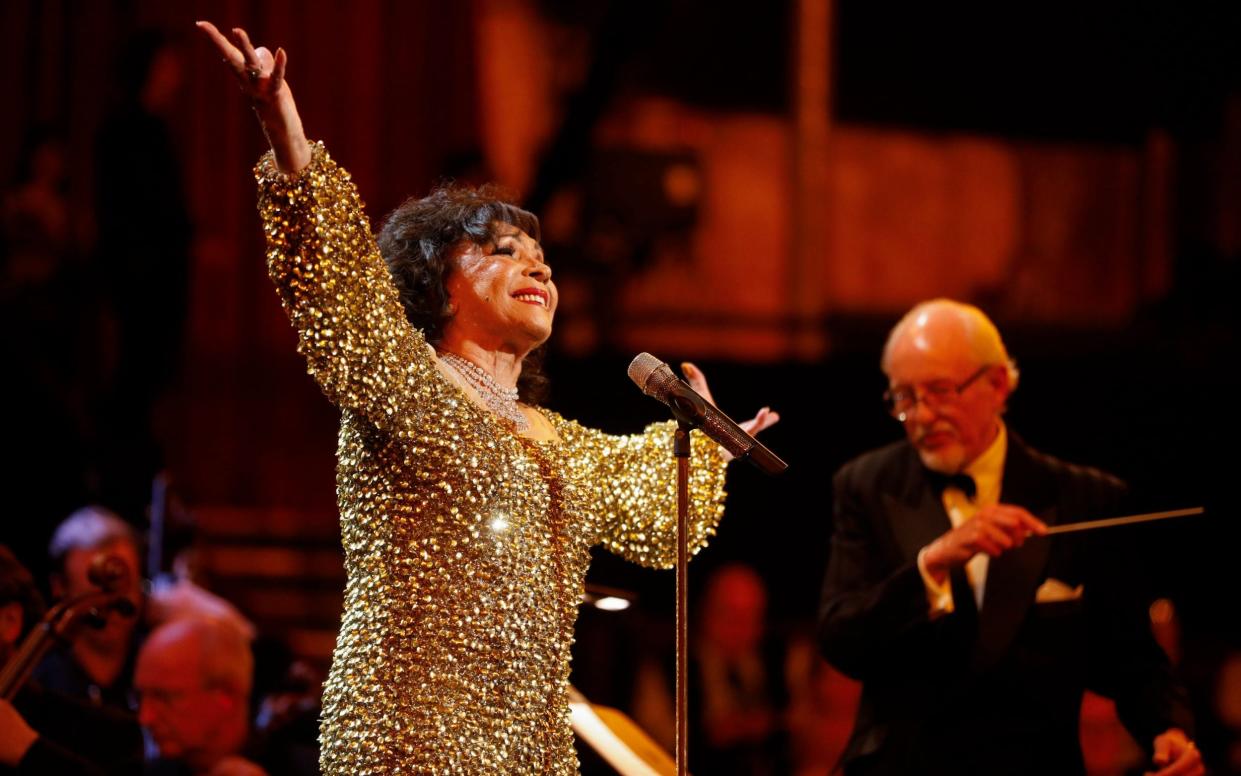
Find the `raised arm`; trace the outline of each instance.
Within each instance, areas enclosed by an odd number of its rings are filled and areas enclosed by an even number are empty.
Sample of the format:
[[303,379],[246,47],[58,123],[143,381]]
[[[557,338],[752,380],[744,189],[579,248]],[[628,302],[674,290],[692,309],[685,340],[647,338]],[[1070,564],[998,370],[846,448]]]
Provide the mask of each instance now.
[[212,42],[235,77],[243,93],[249,97],[273,152],[278,169],[285,174],[297,173],[309,165],[312,159],[311,145],[306,138],[291,90],[285,77],[288,56],[283,49],[278,47],[274,55],[265,47],[254,48],[244,28],[233,28],[231,42],[210,22],[200,21],[195,24]]
[[358,413],[379,428],[390,432],[419,422],[420,412],[434,404],[442,387],[424,338],[407,320],[395,286],[373,236],[358,193],[347,172],[335,164],[321,144],[308,143],[286,77],[287,54],[253,47],[245,30],[235,28],[232,43],[207,21],[196,24],[213,43],[254,107],[273,150],[258,163],[259,209],[266,238],[268,270],[299,338],[298,349],[307,360],[310,372],[330,400],[343,409]]

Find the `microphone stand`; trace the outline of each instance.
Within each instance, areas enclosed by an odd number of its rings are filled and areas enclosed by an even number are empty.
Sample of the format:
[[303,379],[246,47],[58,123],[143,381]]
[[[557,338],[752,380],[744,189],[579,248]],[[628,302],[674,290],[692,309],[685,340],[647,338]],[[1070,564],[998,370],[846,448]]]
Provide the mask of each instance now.
[[691,446],[690,432],[693,426],[679,419],[674,436],[674,454],[677,464],[677,547],[676,574],[676,667],[675,672],[676,704],[675,715],[677,723],[675,760],[677,767],[677,776],[686,776],[688,762],[688,540],[689,517],[688,502],[688,489]]
[[674,438],[674,452],[677,462],[677,492],[678,508],[676,581],[677,591],[676,614],[676,754],[677,776],[687,776],[688,726],[688,490],[691,429],[701,427],[709,438],[718,443],[735,457],[744,457],[767,474],[776,474],[788,467],[785,463],[711,405],[691,387],[675,377],[670,368],[648,353],[641,353],[630,364],[628,375],[642,391],[667,405],[678,423]]

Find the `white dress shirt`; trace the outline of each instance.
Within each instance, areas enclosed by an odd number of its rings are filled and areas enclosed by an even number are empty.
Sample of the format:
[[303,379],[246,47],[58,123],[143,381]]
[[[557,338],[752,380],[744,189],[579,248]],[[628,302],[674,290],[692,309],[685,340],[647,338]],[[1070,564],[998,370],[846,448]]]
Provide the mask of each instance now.
[[[954,528],[973,517],[980,508],[999,503],[1003,472],[1007,448],[1006,426],[1001,422],[996,438],[984,453],[968,464],[962,473],[972,476],[977,490],[972,500],[959,487],[951,486],[944,489],[942,496],[944,508]],[[917,564],[925,585],[932,618],[955,611],[950,580],[945,580],[943,584],[937,583],[926,570],[924,556],[927,548],[923,548],[918,555]],[[984,597],[989,555],[979,552],[966,563],[966,574],[974,593],[977,606],[981,609]]]

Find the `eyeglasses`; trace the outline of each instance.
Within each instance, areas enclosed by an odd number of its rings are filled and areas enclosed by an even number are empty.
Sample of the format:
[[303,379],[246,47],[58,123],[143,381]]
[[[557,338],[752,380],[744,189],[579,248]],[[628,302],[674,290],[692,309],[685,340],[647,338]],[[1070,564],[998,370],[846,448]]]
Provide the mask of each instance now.
[[131,708],[136,711],[144,701],[150,704],[165,708],[173,708],[180,707],[200,693],[216,691],[231,695],[236,694],[231,688],[216,685],[207,684],[199,686],[190,686],[182,688],[169,688],[149,687],[141,689],[136,688],[130,691],[128,699]]
[[135,688],[129,692],[129,702],[132,709],[136,710],[140,708],[143,702],[165,708],[173,708],[178,707],[195,692],[197,688],[184,688],[178,689],[149,687],[141,690]]
[[923,385],[921,398],[914,386],[897,386],[883,393],[883,400],[889,413],[900,422],[905,422],[919,402],[932,409],[937,409],[958,399],[963,391],[992,369],[996,365],[988,364],[982,366],[962,382],[956,385],[948,381],[935,381]]

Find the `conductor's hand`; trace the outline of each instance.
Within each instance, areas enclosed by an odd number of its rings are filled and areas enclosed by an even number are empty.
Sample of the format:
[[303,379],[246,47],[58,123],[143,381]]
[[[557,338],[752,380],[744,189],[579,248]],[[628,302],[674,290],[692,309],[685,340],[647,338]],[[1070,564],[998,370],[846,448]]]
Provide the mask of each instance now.
[[1161,769],[1147,772],[1148,776],[1201,776],[1205,771],[1200,752],[1184,731],[1177,728],[1171,728],[1154,739],[1153,763]]
[[[737,424],[742,430],[755,437],[761,431],[772,426],[780,420],[779,414],[768,407],[762,407],[754,418]],[[684,362],[681,366],[682,371],[689,385],[708,402],[715,406],[714,400],[705,377],[699,368],[689,362]],[[725,460],[731,460],[734,456],[725,450],[724,454]]]
[[283,48],[278,48],[274,54],[264,46],[254,48],[246,31],[238,27],[231,30],[231,41],[210,22],[199,21],[195,24],[207,37],[221,56],[244,94],[249,97],[275,155],[278,168],[285,173],[297,172],[311,162],[311,152],[285,75],[288,58]]
[[1030,535],[1044,535],[1047,529],[1045,525],[1022,507],[1004,504],[983,506],[972,518],[937,538],[928,546],[923,558],[927,573],[939,583],[943,583],[951,569],[962,566],[978,553],[982,552],[994,557],[1022,545]]

